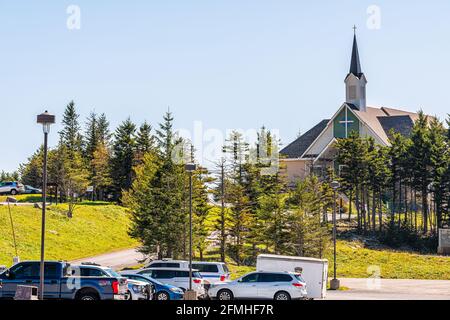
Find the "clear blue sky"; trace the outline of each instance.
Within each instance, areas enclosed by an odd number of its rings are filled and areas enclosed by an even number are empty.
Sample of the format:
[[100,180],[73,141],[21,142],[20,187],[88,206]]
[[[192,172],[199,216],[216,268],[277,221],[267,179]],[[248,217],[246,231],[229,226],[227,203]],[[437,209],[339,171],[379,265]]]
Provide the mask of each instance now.
[[[174,114],[176,127],[191,129],[195,120],[202,121],[205,129],[256,128],[264,124],[269,128],[279,129],[283,143],[289,143],[301,129],[303,133],[320,120],[331,116],[344,100],[344,79],[349,67],[353,24],[357,24],[361,63],[368,79],[367,96],[369,105],[384,105],[414,111],[422,107],[425,112],[443,118],[450,109],[449,81],[450,33],[449,0],[421,1],[363,0],[321,1],[246,0],[88,1],[0,1],[0,122],[2,129],[0,170],[14,170],[38,147],[42,139],[42,129],[34,123],[36,115],[46,109],[56,114],[59,121],[66,104],[73,98],[84,120],[91,110],[107,114],[113,127],[129,116],[137,123],[145,119],[155,126],[169,105]],[[81,30],[69,30],[66,26],[67,6],[77,4],[81,10]],[[377,4],[381,10],[381,30],[371,30],[366,27],[368,5]],[[58,125],[53,128],[50,143],[57,143]]]

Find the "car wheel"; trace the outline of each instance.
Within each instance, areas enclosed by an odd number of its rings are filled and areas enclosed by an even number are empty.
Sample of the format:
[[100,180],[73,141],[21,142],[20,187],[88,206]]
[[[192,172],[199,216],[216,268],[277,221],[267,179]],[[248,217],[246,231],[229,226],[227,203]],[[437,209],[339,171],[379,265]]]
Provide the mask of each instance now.
[[279,291],[281,292],[277,292],[274,297],[274,300],[291,300],[291,296],[289,295],[290,294],[284,291]]
[[90,290],[85,290],[87,291],[80,292],[77,296],[77,300],[86,301],[95,301],[99,300],[99,297],[97,293]]
[[230,290],[226,289],[222,290],[220,290],[217,294],[217,299],[220,300],[225,300],[223,301],[229,300],[233,300],[233,294]]
[[12,194],[10,195],[16,195],[17,194],[17,190],[13,189],[12,189],[10,193]]
[[170,296],[166,292],[162,291],[160,292],[158,292],[156,296],[156,300],[162,301],[169,300],[170,300]]
[[125,300],[132,300],[132,295],[130,291],[127,291],[125,298]]

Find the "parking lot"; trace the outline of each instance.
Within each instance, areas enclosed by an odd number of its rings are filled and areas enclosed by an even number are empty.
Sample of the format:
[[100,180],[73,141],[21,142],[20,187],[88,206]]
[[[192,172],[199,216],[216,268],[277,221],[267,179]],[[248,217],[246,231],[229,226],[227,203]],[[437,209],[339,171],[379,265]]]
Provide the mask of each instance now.
[[450,300],[450,281],[442,280],[415,280],[393,279],[381,279],[377,280],[371,279],[341,279],[341,286],[348,288],[348,290],[342,290],[334,291],[328,290],[326,300]]
[[[340,285],[346,290],[340,290],[336,291],[328,290],[327,295],[325,300],[450,300],[450,281],[442,280],[425,280],[391,279],[365,279],[343,278]],[[121,268],[137,264],[144,256],[133,249],[131,249],[84,259],[76,262],[89,261],[118,268]]]

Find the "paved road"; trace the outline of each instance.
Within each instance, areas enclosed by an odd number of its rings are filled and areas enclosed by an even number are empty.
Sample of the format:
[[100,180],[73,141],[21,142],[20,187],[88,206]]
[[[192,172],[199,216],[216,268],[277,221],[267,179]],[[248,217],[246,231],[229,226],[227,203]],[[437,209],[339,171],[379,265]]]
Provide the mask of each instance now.
[[121,268],[134,266],[140,263],[140,261],[144,259],[144,256],[140,253],[135,250],[137,249],[126,249],[128,250],[123,250],[115,252],[104,254],[98,256],[85,258],[77,260],[71,261],[71,263],[91,262],[100,264],[104,266],[108,266],[117,269],[121,269]]
[[350,289],[346,291],[334,291],[328,290],[326,300],[450,300],[450,281],[442,280],[411,280],[389,279],[379,279],[378,282],[374,279],[341,279],[341,285]]

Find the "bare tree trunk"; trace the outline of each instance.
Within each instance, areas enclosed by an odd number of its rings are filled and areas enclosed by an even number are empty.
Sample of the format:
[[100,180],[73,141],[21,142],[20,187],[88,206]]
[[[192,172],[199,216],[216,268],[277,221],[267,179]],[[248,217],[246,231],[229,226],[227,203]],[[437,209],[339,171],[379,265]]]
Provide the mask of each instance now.
[[372,196],[372,229],[374,233],[376,229],[376,199],[377,199],[375,190],[374,189]]
[[363,225],[364,231],[365,233],[367,229],[366,212],[366,197],[365,188],[366,187],[362,186],[362,203],[363,205],[362,209]]
[[355,198],[357,213],[357,220],[358,228],[360,231],[361,227],[361,210],[360,206],[359,191],[359,186],[356,186]]
[[428,197],[427,193],[426,186],[423,186],[422,189],[422,204],[423,222],[423,232],[425,235],[428,231]]
[[399,192],[398,209],[398,221],[397,223],[399,228],[401,227],[401,223],[402,205],[402,181],[400,177],[399,182]]
[[351,219],[351,216],[353,208],[353,203],[352,205],[353,197],[353,190],[352,188],[350,189],[349,200],[350,201],[349,204],[348,220],[350,223]]
[[382,207],[383,209],[382,194],[380,189],[379,198],[379,210],[380,208],[379,215],[379,230],[381,233],[382,229],[382,223],[383,225],[382,216],[383,212]]

